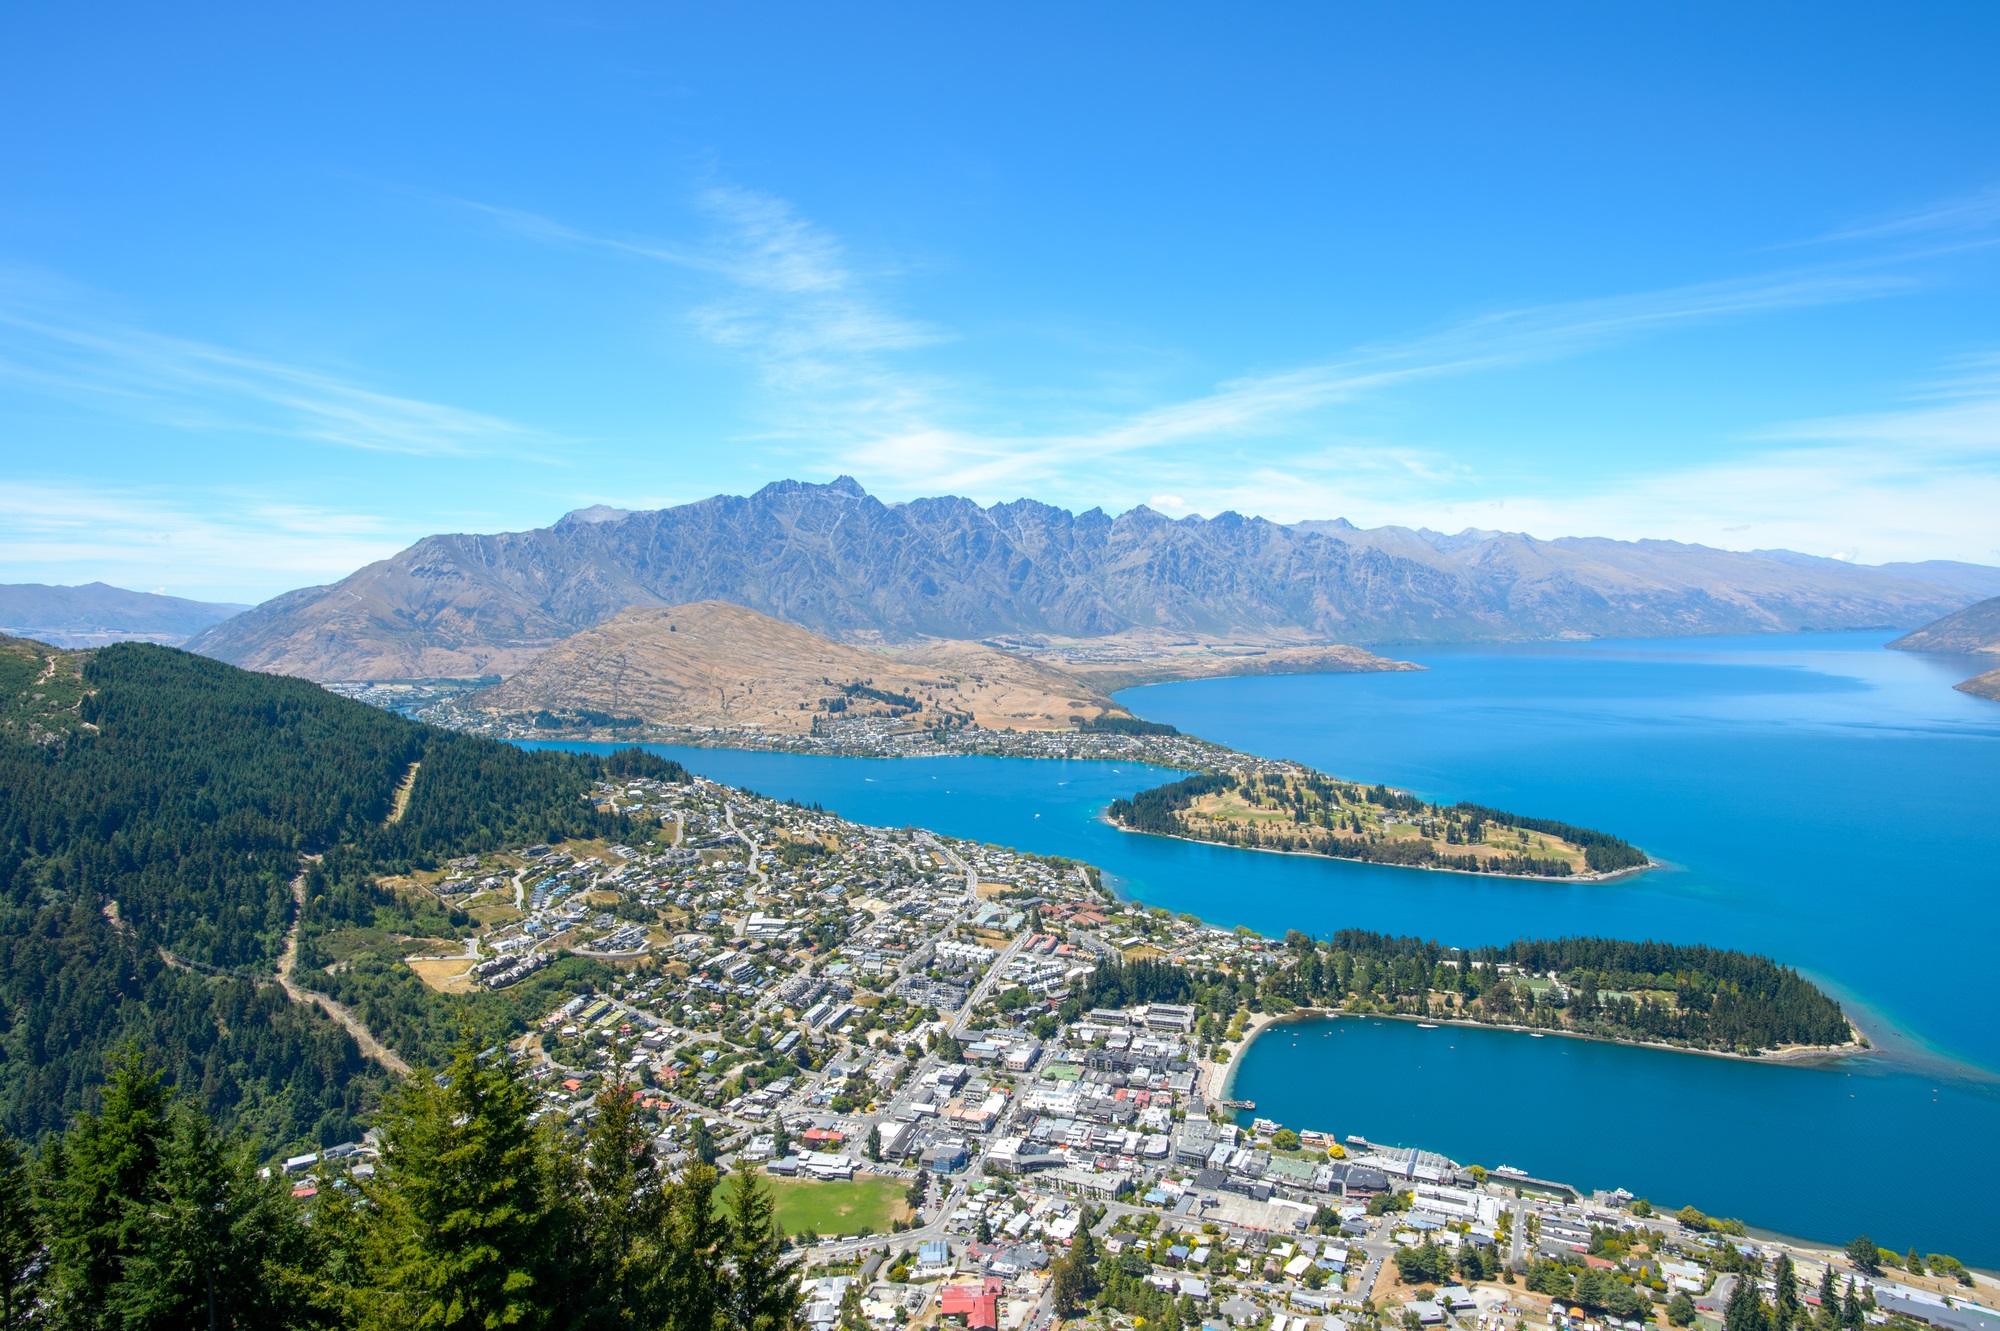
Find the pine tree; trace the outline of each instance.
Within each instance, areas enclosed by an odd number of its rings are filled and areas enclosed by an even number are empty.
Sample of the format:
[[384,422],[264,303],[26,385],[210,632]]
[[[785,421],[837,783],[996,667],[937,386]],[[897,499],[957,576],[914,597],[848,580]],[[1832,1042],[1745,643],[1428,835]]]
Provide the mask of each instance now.
[[0,1331],[16,1331],[29,1325],[29,1314],[35,1309],[44,1252],[40,1217],[35,1213],[25,1165],[14,1141],[0,1132]]
[[1739,1275],[1727,1301],[1724,1312],[1724,1331],[1764,1331],[1765,1319],[1753,1276],[1748,1272]]
[[119,1325],[130,1328],[207,1326],[213,1328],[280,1327],[294,1323],[299,1308],[271,1277],[276,1269],[296,1264],[304,1254],[304,1236],[298,1210],[275,1183],[259,1178],[249,1148],[223,1139],[201,1112],[181,1101],[170,1112],[170,1133],[162,1144],[149,1196],[128,1203],[133,1212],[135,1244],[105,1302]]
[[728,1198],[729,1220],[728,1250],[732,1261],[727,1293],[731,1327],[738,1331],[788,1331],[796,1324],[803,1299],[798,1280],[799,1261],[786,1256],[787,1241],[776,1219],[774,1196],[760,1172],[738,1176]]
[[1861,1304],[1856,1292],[1854,1281],[1850,1277],[1841,1304],[1840,1324],[1852,1331],[1857,1331],[1863,1324],[1863,1313]]
[[529,1125],[532,1094],[506,1058],[479,1059],[467,1035],[442,1076],[413,1075],[385,1101],[380,1122],[385,1145],[380,1172],[367,1191],[376,1212],[368,1232],[375,1283],[393,1309],[384,1320],[445,1331],[478,1331],[501,1326],[539,1327],[546,1318],[553,1228],[549,1202],[550,1150]]
[[127,1259],[137,1251],[145,1214],[139,1207],[150,1198],[162,1138],[166,1132],[166,1096],[158,1073],[148,1070],[136,1046],[127,1045],[103,1090],[100,1113],[80,1115],[66,1134],[46,1149],[41,1209],[49,1230],[49,1296],[59,1324],[95,1328],[105,1321],[107,1299]]
[[881,1137],[879,1126],[871,1123],[865,1145],[867,1158],[872,1161],[880,1162],[881,1158]]
[[652,1283],[651,1247],[666,1225],[667,1192],[637,1114],[635,1096],[622,1082],[607,1089],[596,1100],[598,1112],[587,1136],[582,1164],[583,1224],[593,1287],[584,1301],[583,1322],[588,1328],[646,1325],[647,1292]]
[[1789,1255],[1780,1254],[1773,1267],[1774,1292],[1772,1308],[1772,1319],[1777,1331],[1788,1331],[1799,1320],[1801,1307],[1798,1295],[1795,1267]]
[[1828,1330],[1839,1323],[1840,1305],[1836,1280],[1830,1261],[1823,1271],[1819,1289],[1820,1307],[1818,1321],[1821,1328]]
[[656,1282],[650,1306],[661,1311],[655,1325],[666,1331],[719,1331],[725,1305],[721,1274],[729,1230],[714,1201],[718,1178],[714,1168],[698,1164],[688,1168],[667,1195],[663,1227],[653,1249]]
[[1925,1267],[1922,1259],[1913,1245],[1907,1253],[1905,1261],[1906,1266],[1912,1275],[1925,1275]]

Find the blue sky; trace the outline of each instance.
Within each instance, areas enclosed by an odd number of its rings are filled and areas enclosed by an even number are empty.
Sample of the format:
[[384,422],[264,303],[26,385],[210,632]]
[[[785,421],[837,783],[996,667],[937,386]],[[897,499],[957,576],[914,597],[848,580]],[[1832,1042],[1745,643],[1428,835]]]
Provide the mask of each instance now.
[[593,502],[643,507],[848,472],[889,500],[936,493],[1192,512],[1679,539],[1857,558],[2000,558],[2000,13],[1977,6],[741,6],[349,6],[315,15],[280,7],[11,6],[0,18],[0,581],[110,582],[238,601],[337,577],[430,531],[524,529]]

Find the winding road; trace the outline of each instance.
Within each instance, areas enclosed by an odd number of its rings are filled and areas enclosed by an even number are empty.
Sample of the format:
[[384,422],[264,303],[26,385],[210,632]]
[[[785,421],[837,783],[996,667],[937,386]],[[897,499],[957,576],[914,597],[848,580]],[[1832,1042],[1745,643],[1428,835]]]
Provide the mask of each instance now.
[[277,980],[292,1002],[314,1004],[343,1027],[356,1042],[364,1055],[399,1075],[407,1076],[411,1070],[409,1065],[394,1052],[381,1043],[350,1009],[329,996],[298,984],[294,978],[298,947],[298,934],[302,924],[307,870],[302,868],[291,884],[294,906],[294,916],[278,966]]

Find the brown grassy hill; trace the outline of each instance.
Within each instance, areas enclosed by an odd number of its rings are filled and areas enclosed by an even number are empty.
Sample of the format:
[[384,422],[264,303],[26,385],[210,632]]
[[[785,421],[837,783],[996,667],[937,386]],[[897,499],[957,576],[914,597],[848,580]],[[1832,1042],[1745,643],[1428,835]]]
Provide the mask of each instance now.
[[1026,730],[1070,728],[1074,716],[1093,721],[1107,712],[1124,712],[1098,691],[1055,668],[966,641],[922,644],[892,654],[844,644],[743,607],[718,600],[670,607],[631,607],[550,647],[504,683],[472,697],[472,705],[500,713],[590,711],[641,718],[654,724],[745,727],[788,733],[808,733],[816,718],[908,715],[917,724],[967,716],[978,726]]
[[1923,652],[1962,653],[1981,652],[2000,653],[2000,596],[1970,606],[1930,623],[1887,644],[1891,648]]
[[2000,669],[1994,669],[1953,686],[1958,690],[2000,702]]

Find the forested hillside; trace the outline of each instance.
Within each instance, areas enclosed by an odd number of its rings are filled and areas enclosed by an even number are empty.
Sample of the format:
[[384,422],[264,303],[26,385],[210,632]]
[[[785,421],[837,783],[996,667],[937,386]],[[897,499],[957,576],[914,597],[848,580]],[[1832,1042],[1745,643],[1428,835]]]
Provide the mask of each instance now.
[[[315,902],[330,915],[376,910],[375,875],[506,842],[624,834],[625,820],[597,812],[582,798],[608,759],[535,752],[423,726],[330,694],[304,681],[251,673],[172,649],[131,643],[75,654],[19,639],[0,639],[0,1124],[33,1140],[77,1113],[115,1045],[136,1040],[218,1122],[245,1125],[271,1142],[343,1139],[380,1088],[346,1033],[269,984],[293,916],[291,881],[315,854],[328,881],[347,885]],[[399,785],[417,764],[405,815],[387,823]]]
[[1280,1013],[1304,1006],[1565,1030],[1617,1039],[1669,1043],[1704,1049],[1750,1051],[1790,1046],[1841,1046],[1854,1038],[1840,1005],[1795,971],[1761,956],[1717,948],[1594,938],[1522,939],[1503,946],[1454,949],[1431,940],[1344,929],[1321,941],[1294,930],[1287,936],[1283,967],[1267,971],[1193,970],[1163,961],[1101,964],[1073,988],[1068,1013],[1145,1002],[1197,1003],[1205,1010],[1198,1034],[1213,1041],[1241,1008]]

